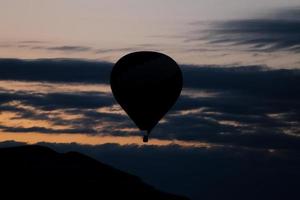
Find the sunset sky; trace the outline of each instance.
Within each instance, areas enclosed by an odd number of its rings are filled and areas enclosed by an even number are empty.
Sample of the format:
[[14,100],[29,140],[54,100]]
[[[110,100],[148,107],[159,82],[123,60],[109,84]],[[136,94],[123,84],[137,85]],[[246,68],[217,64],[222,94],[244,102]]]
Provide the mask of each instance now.
[[[268,64],[272,66],[289,67],[296,67],[299,62],[299,56],[293,52],[261,52],[249,51],[249,46],[261,44],[256,38],[248,38],[263,34],[270,34],[271,39],[288,39],[290,33],[284,32],[282,36],[279,28],[276,33],[264,32],[263,23],[268,20],[268,31],[272,30],[270,26],[274,26],[278,24],[272,24],[272,19],[279,23],[287,19],[292,21],[299,19],[299,0],[255,0],[251,1],[243,0],[227,0],[225,4],[223,0],[203,0],[199,1],[193,0],[182,1],[174,0],[155,0],[151,1],[129,0],[112,1],[108,0],[54,0],[50,1],[44,0],[28,0],[24,1],[10,0],[2,0],[0,10],[1,35],[0,40],[0,56],[18,58],[56,58],[60,57],[79,58],[116,62],[119,57],[129,52],[140,50],[158,50],[173,56],[179,63],[190,64],[234,64],[238,63],[255,64]],[[248,19],[256,20],[256,24],[251,27],[259,32],[245,32],[240,29],[241,37],[242,41],[221,41],[221,37],[226,37],[226,31],[232,28],[227,23],[239,23],[238,28],[244,29]],[[280,50],[285,50],[294,45],[299,45],[299,40]],[[276,45],[276,42],[271,41],[262,44],[266,46]],[[252,39],[253,43],[245,45],[246,39]],[[227,42],[241,44],[227,46]],[[279,25],[286,27],[292,25],[287,23]],[[217,30],[218,34],[211,34]],[[298,28],[295,33],[299,34]]]
[[[198,199],[220,185],[214,184],[209,180],[224,181],[229,177],[239,176],[238,161],[251,165],[251,161],[260,163],[267,159],[267,166],[281,166],[272,171],[265,170],[266,176],[273,176],[276,172],[286,178],[286,168],[295,177],[299,177],[300,165],[300,1],[297,0],[125,0],[0,0],[0,146],[13,145],[17,143],[40,144],[50,146],[60,151],[77,150],[126,171],[140,176],[146,181],[163,190],[186,195],[194,199]],[[184,80],[184,88],[178,102],[154,129],[149,144],[143,144],[140,132],[113,98],[109,83],[110,72],[114,63],[125,54],[143,50],[158,51],[168,55],[178,62],[183,72]],[[223,174],[214,167],[216,163],[225,168],[235,164],[237,172],[227,171]],[[296,180],[287,178],[290,184],[294,184]],[[288,163],[293,163],[294,168],[289,168]],[[227,164],[228,158],[233,163]],[[176,181],[169,177],[176,177]]]

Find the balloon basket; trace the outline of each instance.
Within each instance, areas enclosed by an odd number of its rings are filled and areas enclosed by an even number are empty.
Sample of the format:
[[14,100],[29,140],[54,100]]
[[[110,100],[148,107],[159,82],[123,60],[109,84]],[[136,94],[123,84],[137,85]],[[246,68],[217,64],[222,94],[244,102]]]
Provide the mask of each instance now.
[[144,135],[143,138],[143,142],[146,143],[148,142],[149,138],[149,132],[147,131],[142,131],[143,135]]
[[143,142],[146,143],[147,143],[149,139],[148,136],[149,135],[144,135],[143,138]]

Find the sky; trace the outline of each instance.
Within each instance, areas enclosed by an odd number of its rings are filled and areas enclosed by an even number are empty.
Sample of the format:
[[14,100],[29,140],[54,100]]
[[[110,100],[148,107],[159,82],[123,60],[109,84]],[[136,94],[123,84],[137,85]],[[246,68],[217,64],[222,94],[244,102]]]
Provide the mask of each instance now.
[[[216,38],[209,38],[215,36],[209,33],[221,26],[218,22],[227,23],[233,20],[243,20],[256,19],[260,21],[267,19],[282,21],[290,12],[290,21],[298,21],[299,17],[299,0],[293,0],[284,1],[278,0],[255,0],[250,2],[245,0],[229,0],[225,2],[221,0],[189,0],[185,1],[169,0],[161,1],[157,0],[149,1],[129,0],[115,1],[103,0],[99,1],[93,0],[86,1],[82,0],[57,0],[49,1],[29,0],[20,2],[15,0],[2,0],[0,4],[0,28],[1,32],[0,41],[0,57],[7,57],[31,59],[36,58],[54,58],[61,57],[103,60],[115,62],[123,55],[130,52],[140,50],[155,50],[164,52],[174,57],[177,62],[187,64],[234,64],[238,63],[251,64],[267,64],[273,67],[298,67],[299,56],[293,52],[273,52],[270,56],[269,52],[257,54],[247,51],[247,46],[239,45],[228,48],[227,44],[213,42]],[[289,24],[280,24],[285,28]],[[282,37],[288,38],[288,33]],[[295,34],[300,34],[298,29]]]
[[[200,0],[154,0],[150,1],[138,0],[28,0],[24,1],[10,0],[0,0],[0,147],[24,144],[39,144],[51,147],[61,152],[78,151],[125,171],[139,176],[147,182],[162,190],[187,196],[193,199],[268,199],[293,199],[297,193],[300,170],[300,55],[300,0]],[[178,101],[154,129],[149,144],[142,143],[141,133],[113,98],[109,83],[110,72],[115,62],[127,53],[142,50],[158,51],[168,55],[178,62],[183,72],[184,88]]]

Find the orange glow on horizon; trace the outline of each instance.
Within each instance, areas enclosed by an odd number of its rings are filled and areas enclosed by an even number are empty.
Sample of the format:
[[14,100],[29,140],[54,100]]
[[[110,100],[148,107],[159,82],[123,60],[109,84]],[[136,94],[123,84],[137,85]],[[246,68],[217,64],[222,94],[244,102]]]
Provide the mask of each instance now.
[[136,145],[140,146],[149,145],[159,146],[178,145],[182,147],[187,147],[208,148],[214,147],[218,146],[207,143],[203,142],[192,142],[175,140],[153,139],[150,138],[149,143],[142,143],[142,137],[136,136],[104,136],[98,135],[76,134],[55,134],[33,133],[16,133],[2,132],[0,135],[0,142],[11,141],[21,142],[29,144],[36,144],[41,142],[52,143],[61,143],[65,144],[76,143],[82,145],[99,145],[108,144],[131,145]]

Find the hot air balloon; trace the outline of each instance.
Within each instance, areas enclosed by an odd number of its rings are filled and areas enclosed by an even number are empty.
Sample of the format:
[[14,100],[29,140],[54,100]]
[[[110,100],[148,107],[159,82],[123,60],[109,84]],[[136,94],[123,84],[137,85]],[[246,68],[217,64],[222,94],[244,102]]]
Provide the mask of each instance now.
[[183,83],[182,73],[177,63],[170,57],[161,53],[146,51],[141,51],[128,54],[121,58],[114,66],[111,73],[110,81],[112,92],[116,100],[134,122],[139,129],[146,132],[143,139],[144,142],[148,142],[148,137],[151,131],[156,125],[170,109],[173,106],[180,95]]

